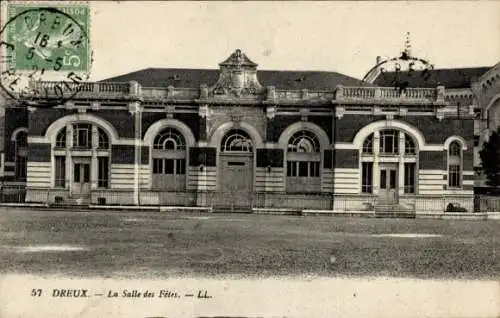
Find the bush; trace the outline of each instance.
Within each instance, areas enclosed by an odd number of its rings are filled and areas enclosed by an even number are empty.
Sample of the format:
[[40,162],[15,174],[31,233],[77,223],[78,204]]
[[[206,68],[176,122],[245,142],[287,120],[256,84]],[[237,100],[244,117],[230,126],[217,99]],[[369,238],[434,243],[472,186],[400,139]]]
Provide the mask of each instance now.
[[458,204],[454,205],[453,203],[449,203],[446,208],[446,212],[467,212],[467,209],[463,207],[462,207]]

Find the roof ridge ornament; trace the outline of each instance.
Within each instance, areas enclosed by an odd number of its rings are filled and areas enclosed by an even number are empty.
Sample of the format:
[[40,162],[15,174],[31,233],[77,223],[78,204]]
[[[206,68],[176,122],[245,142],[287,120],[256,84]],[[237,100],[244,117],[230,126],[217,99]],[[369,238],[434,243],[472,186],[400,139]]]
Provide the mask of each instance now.
[[257,95],[261,93],[263,89],[257,78],[257,64],[250,60],[240,49],[236,49],[227,59],[219,64],[220,68],[220,72],[218,81],[210,90],[215,95],[227,97],[240,97],[244,96]]
[[236,49],[226,60],[220,63],[219,64],[220,67],[227,67],[240,68],[244,67],[245,68],[256,69],[258,65],[249,59],[241,50],[242,49]]
[[410,32],[407,32],[406,34],[406,38],[404,44],[404,49],[402,53],[401,58],[403,60],[407,60],[411,58],[411,45],[410,36]]

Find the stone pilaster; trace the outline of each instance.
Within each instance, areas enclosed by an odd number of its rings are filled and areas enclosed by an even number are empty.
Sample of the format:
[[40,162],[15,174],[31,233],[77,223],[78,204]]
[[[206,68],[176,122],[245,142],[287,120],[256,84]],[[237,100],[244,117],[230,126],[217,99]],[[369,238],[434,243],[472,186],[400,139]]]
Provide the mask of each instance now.
[[398,141],[399,143],[398,147],[399,151],[398,173],[398,192],[399,196],[404,195],[404,165],[405,143],[405,134],[403,131],[399,131]]
[[379,131],[375,131],[374,133],[373,144],[373,152],[374,156],[373,167],[373,194],[377,195],[379,193],[380,181],[380,164],[379,160],[380,146],[380,135]]

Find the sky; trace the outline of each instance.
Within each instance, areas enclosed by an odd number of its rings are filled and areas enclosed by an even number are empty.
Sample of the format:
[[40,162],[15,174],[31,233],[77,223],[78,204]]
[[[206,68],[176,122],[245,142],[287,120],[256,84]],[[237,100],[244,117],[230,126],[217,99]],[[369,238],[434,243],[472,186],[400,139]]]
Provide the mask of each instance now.
[[354,1],[346,2],[232,2],[92,1],[91,40],[94,56],[91,79],[98,80],[149,67],[196,68],[215,68],[238,47],[262,69],[281,70],[312,70],[335,71],[361,79],[375,63],[376,56],[393,57],[402,51],[407,31],[410,35],[413,55],[430,61],[437,68],[491,66],[500,62],[500,1],[441,1],[417,2],[409,1],[387,2]]

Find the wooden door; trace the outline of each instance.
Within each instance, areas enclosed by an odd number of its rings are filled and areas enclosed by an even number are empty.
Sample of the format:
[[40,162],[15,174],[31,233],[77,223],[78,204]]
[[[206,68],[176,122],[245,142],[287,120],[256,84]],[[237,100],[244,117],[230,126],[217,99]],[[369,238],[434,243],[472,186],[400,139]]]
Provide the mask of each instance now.
[[220,160],[219,178],[220,188],[219,205],[224,206],[230,206],[247,207],[251,206],[253,187],[253,161],[251,155],[221,155]]

